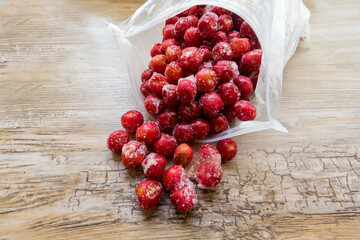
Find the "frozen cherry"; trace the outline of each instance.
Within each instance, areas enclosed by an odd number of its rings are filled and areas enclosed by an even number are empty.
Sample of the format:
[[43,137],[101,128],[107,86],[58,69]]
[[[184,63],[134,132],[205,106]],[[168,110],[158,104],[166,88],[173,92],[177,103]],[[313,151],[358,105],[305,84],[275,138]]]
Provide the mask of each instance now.
[[194,15],[198,10],[198,6],[194,6],[180,13],[179,15],[182,16]]
[[107,143],[107,145],[108,149],[114,152],[121,152],[123,147],[126,143],[130,141],[130,139],[128,133],[122,130],[118,130],[113,132],[108,136]]
[[234,82],[239,89],[241,93],[241,97],[248,97],[253,91],[253,85],[251,79],[245,76],[239,76],[234,79]]
[[177,94],[180,101],[181,102],[186,103],[190,103],[194,101],[197,92],[196,87],[196,85],[192,80],[188,79],[181,79],[183,80],[179,81],[177,88]]
[[173,84],[177,84],[179,79],[183,76],[183,70],[180,64],[181,63],[176,62],[172,62],[168,65],[167,66],[165,71],[165,75],[168,82]]
[[241,25],[240,29],[239,29],[241,37],[244,38],[246,38],[250,40],[254,40],[257,39],[256,35],[252,28],[251,27],[248,23],[244,21]]
[[205,120],[201,118],[200,118],[193,120],[191,123],[191,125],[194,135],[195,138],[200,139],[204,138],[208,135],[210,130],[210,126],[208,122]]
[[153,72],[151,69],[148,69],[146,70],[142,73],[141,78],[142,82],[144,82],[148,80],[150,80],[151,76],[152,78]]
[[231,39],[230,42],[231,50],[232,48],[234,58],[240,58],[246,53],[250,51],[251,47],[249,40],[245,38],[239,38],[235,37]]
[[221,140],[217,143],[217,148],[221,155],[223,161],[229,161],[233,159],[236,155],[238,150],[237,143],[232,139],[229,138]]
[[151,209],[158,205],[161,199],[163,194],[163,190],[161,185],[162,184],[154,180],[149,179],[145,179],[138,184],[135,190],[135,191],[137,195],[140,208],[144,209],[146,210]]
[[228,129],[229,127],[227,119],[224,115],[220,113],[210,119],[209,124],[210,122],[210,132],[214,134],[217,134],[222,132]]
[[146,97],[144,104],[146,111],[152,115],[156,115],[162,113],[165,109],[165,105],[161,98],[158,97],[154,95],[148,95],[150,96]]
[[230,44],[229,44],[226,42],[221,42],[217,44],[216,44],[212,51],[212,56],[215,61],[228,60],[232,60],[233,56],[233,53]]
[[176,139],[178,143],[186,143],[191,142],[194,138],[193,132],[190,124],[182,122],[176,125],[173,130],[173,135]]
[[159,139],[160,135],[160,130],[157,124],[156,123],[152,121],[147,121],[149,122],[146,122],[139,127],[136,132],[136,137],[137,141],[142,142],[143,142],[147,145],[151,145],[153,144]]
[[188,211],[192,209],[196,206],[197,202],[197,198],[196,193],[193,187],[186,185],[171,193],[170,198],[172,205],[177,208],[180,212],[184,212]]
[[197,102],[194,102],[190,103],[181,103],[178,108],[178,115],[180,119],[186,122],[187,122],[191,121],[200,116],[201,113],[199,104]]
[[239,32],[235,31],[232,31],[228,33],[227,37],[229,42],[232,40],[230,39],[237,38],[241,38],[241,36]]
[[177,94],[177,86],[172,84],[168,84],[164,86],[162,90],[162,97],[164,102],[167,106],[174,107],[178,105],[179,103],[178,97]]
[[167,62],[171,64],[171,62],[175,61],[179,61],[182,53],[182,51],[180,47],[176,45],[172,45],[167,48],[166,53]]
[[191,22],[190,24],[189,18],[185,17],[181,17],[175,24],[175,33],[177,38],[179,38],[183,37],[186,30],[191,27]]
[[194,15],[190,15],[186,17],[188,18],[191,28],[192,27],[196,27],[199,19]]
[[199,152],[199,156],[202,160],[204,162],[215,162],[213,163],[221,164],[221,156],[218,150],[213,146],[209,144],[204,144],[206,145],[201,146],[198,151]]
[[165,24],[167,25],[171,24],[175,24],[179,19],[179,17],[175,16],[172,17],[166,20]]
[[257,49],[244,54],[241,60],[242,70],[243,71],[246,73],[250,73],[254,71],[259,71],[259,70],[261,63],[262,55],[262,51],[261,49]]
[[149,68],[155,72],[162,74],[164,74],[167,64],[167,60],[165,55],[161,54],[157,54],[159,55],[154,56],[151,60],[149,64]]
[[198,8],[197,9],[196,13],[194,13],[195,16],[199,18],[204,14],[204,12],[206,5],[197,5]]
[[243,121],[247,121],[254,120],[256,116],[256,107],[251,103],[247,101],[241,100],[235,104],[236,113],[239,120]]
[[160,137],[155,143],[153,147],[155,152],[162,155],[166,157],[169,157],[173,155],[176,147],[177,147],[177,143],[175,138],[174,137],[167,134],[162,133]]
[[180,58],[180,63],[184,68],[189,69],[195,69],[200,65],[202,61],[202,57],[201,53],[199,49],[195,47],[187,47],[189,48],[185,48],[182,52],[182,54]]
[[202,41],[202,37],[201,37],[199,29],[195,27],[188,28],[185,32],[184,38],[188,46],[197,47],[199,47]]
[[223,83],[218,89],[218,93],[219,93],[225,105],[232,105],[236,103],[239,100],[240,96],[240,92],[238,88],[235,84],[231,82],[226,82],[228,83]]
[[212,59],[212,53],[211,55],[212,48],[210,46],[204,45],[200,47],[199,50],[201,54],[202,58],[203,63],[204,62],[208,61]]
[[232,61],[221,61],[217,62],[214,68],[214,70],[220,83],[228,82],[234,80],[239,74],[239,72],[238,67],[236,63]]
[[122,149],[122,155],[121,153],[122,161],[123,163],[126,168],[134,168],[140,165],[146,156],[147,150],[146,146],[144,144],[137,141],[130,141],[124,145]]
[[211,41],[211,46],[213,47],[217,45],[218,43],[223,42],[227,42],[227,36],[225,32],[221,31],[220,31],[216,33],[213,37]]
[[148,178],[155,180],[160,180],[162,177],[166,164],[167,161],[165,157],[159,154],[154,153],[150,153],[143,161],[141,165],[142,165],[144,173]]
[[226,106],[225,106],[222,112],[225,116],[226,117],[229,124],[233,122],[236,118],[236,110],[234,106],[235,105],[228,105]]
[[175,31],[174,24],[170,24],[166,25],[163,29],[163,39],[165,40],[171,38],[175,38]]
[[195,75],[197,88],[198,91],[205,92],[207,93],[212,91],[215,89],[216,85],[216,72],[210,69],[202,69]]
[[215,65],[214,61],[211,60],[209,61],[204,62],[199,66],[198,71],[199,71],[203,69],[207,69],[205,68],[209,69],[214,70]]
[[211,12],[213,12],[220,16],[221,15],[227,14],[228,15],[232,13],[228,10],[217,6],[214,6],[210,5],[209,7],[208,5],[208,10]]
[[186,168],[187,174],[191,179],[195,179],[196,177],[196,173],[200,165],[205,162],[210,162],[219,165],[221,164],[221,156],[217,149],[209,144],[206,144],[201,147],[200,147],[198,156],[194,158]]
[[183,143],[176,147],[173,159],[174,163],[181,166],[185,167],[192,161],[194,154],[194,152],[190,145],[187,144],[187,143]]
[[167,109],[165,112],[159,115],[158,116],[157,120],[160,128],[164,131],[169,132],[173,130],[175,126],[179,123],[179,118],[178,120],[177,112],[173,109]]
[[131,110],[122,115],[121,119],[121,123],[122,125],[127,131],[132,132],[136,132],[136,129],[143,124],[144,120],[143,116],[140,112],[135,110]]
[[215,92],[211,92],[203,95],[202,96],[199,101],[201,109],[202,109],[205,114],[206,115],[210,117],[215,115],[221,111],[219,110],[222,110],[224,106],[224,104],[219,94]]
[[150,85],[150,80],[146,80],[148,81],[143,82],[140,87],[140,90],[144,97],[146,97],[152,94],[151,88]]
[[157,55],[162,54],[161,49],[161,45],[163,44],[159,43],[156,43],[152,48],[150,54],[151,52],[151,57],[155,57]]
[[166,54],[167,48],[174,45],[178,45],[178,43],[175,39],[171,38],[167,39],[162,42],[161,48],[161,52],[164,54]]
[[184,168],[182,166],[178,165],[173,165],[166,170],[163,176],[162,182],[163,180],[163,185],[165,188],[166,189],[171,192],[183,186],[189,182],[190,182]]
[[208,12],[201,17],[198,22],[198,27],[203,38],[210,38],[217,32],[218,26],[218,15],[214,14],[216,13]]
[[151,90],[156,96],[161,97],[162,95],[162,88],[168,83],[166,79],[163,75],[156,73],[151,77],[150,82],[150,86]]
[[221,15],[220,17],[219,15],[218,22],[218,29],[219,31],[228,32],[232,29],[233,24],[233,20],[231,16],[229,15]]
[[210,162],[205,162],[201,164],[196,173],[196,179],[199,184],[198,185],[200,188],[205,189],[210,189],[216,186],[221,181],[223,173],[221,166],[221,165]]

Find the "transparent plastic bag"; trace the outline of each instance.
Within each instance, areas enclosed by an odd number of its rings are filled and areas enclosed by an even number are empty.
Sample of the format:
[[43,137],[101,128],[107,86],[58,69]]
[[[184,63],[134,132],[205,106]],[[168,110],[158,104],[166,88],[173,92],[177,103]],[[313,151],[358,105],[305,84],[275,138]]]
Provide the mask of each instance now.
[[150,50],[154,44],[162,41],[162,29],[167,19],[195,5],[215,5],[229,10],[241,17],[250,24],[257,36],[263,50],[263,54],[257,86],[254,94],[250,97],[251,101],[257,108],[257,116],[255,120],[246,122],[237,121],[227,130],[219,134],[197,141],[202,142],[213,142],[247,133],[273,128],[283,132],[288,132],[277,120],[280,105],[283,73],[285,66],[290,58],[294,53],[301,38],[305,39],[309,37],[309,23],[310,13],[301,0],[219,0],[215,1],[209,0],[149,0],[134,13],[134,15],[118,26],[108,23],[109,28],[118,41],[127,64],[133,91],[136,99],[146,113],[143,103],[145,99],[140,92],[141,74],[148,66],[150,59]]

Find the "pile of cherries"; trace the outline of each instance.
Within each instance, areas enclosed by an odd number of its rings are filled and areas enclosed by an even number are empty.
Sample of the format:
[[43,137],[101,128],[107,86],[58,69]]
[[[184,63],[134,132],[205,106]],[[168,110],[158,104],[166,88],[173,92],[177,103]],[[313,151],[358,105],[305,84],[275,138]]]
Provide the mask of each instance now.
[[[170,192],[171,203],[180,211],[188,211],[196,205],[197,199],[194,183],[190,180],[196,180],[198,188],[209,189],[214,187],[221,181],[223,173],[220,162],[233,160],[237,152],[237,143],[231,139],[225,139],[218,142],[217,147],[207,144],[200,147],[198,154],[194,158],[194,151],[188,143],[206,137],[210,134],[217,134],[228,129],[230,123],[234,122],[236,117],[241,121],[255,120],[257,108],[248,100],[256,86],[261,62],[262,52],[258,39],[249,24],[233,13],[220,7],[202,5],[193,7],[167,20],[163,32],[163,42],[155,44],[151,50],[151,58],[149,68],[142,73],[141,93],[146,97],[144,104],[147,112],[156,117],[157,122],[152,121],[144,122],[144,117],[140,112],[133,110],[126,113],[121,117],[122,126],[128,131],[136,134],[136,141],[131,141],[127,132],[120,130],[111,133],[107,140],[108,148],[112,151],[121,153],[123,163],[126,168],[134,168],[141,165],[147,178],[138,184],[135,191],[138,197],[140,208],[151,209],[158,204],[163,194],[163,187]],[[175,164],[166,170],[167,158],[172,158]],[[154,152],[147,155],[151,148]]]

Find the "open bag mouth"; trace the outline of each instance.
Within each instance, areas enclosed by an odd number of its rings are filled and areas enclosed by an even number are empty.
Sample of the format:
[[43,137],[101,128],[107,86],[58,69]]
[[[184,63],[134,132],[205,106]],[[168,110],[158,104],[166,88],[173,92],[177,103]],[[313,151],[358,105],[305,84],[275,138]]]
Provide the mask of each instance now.
[[[230,124],[228,129],[220,133],[211,135],[203,139],[196,139],[194,142],[207,143],[248,133],[272,128],[284,132],[288,132],[277,119],[280,106],[283,71],[287,62],[294,53],[301,37],[307,37],[302,34],[308,27],[310,13],[301,0],[291,1],[271,0],[267,1],[233,0],[205,1],[189,1],[183,0],[153,1],[149,0],[138,9],[133,16],[118,26],[108,23],[109,28],[118,41],[127,64],[132,88],[136,99],[142,109],[147,112],[144,106],[145,98],[139,90],[142,84],[141,73],[148,68],[150,57],[149,52],[155,43],[162,42],[162,30],[166,20],[196,5],[211,5],[223,8],[240,17],[249,24],[255,33],[260,44],[263,54],[258,76],[258,83],[254,92],[250,97],[250,101],[256,106],[257,115],[254,121],[236,121]],[[149,119],[156,119],[152,115],[148,114]]]

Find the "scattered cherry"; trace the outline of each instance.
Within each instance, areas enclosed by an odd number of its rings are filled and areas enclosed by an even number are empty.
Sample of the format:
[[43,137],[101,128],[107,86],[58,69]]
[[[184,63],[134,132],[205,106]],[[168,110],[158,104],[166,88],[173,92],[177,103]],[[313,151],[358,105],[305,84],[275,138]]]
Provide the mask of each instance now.
[[144,144],[137,141],[130,141],[124,145],[122,149],[122,153],[121,155],[122,161],[125,167],[128,168],[134,168],[140,165],[146,156],[147,150],[146,146]]
[[192,161],[194,154],[194,152],[190,145],[186,143],[183,143],[176,147],[173,159],[174,163],[181,166],[185,167]]
[[214,188],[221,181],[223,173],[221,166],[221,165],[211,162],[205,162],[201,164],[196,173],[196,179],[199,184],[198,185],[199,188],[206,189]]
[[238,150],[237,143],[232,139],[229,138],[221,140],[217,143],[217,148],[221,155],[223,161],[229,161],[233,159],[236,155]]
[[162,180],[164,188],[171,192],[181,187],[190,182],[190,180],[189,180],[185,170],[182,166],[178,165],[174,165],[170,167],[165,171]]
[[194,208],[197,203],[197,198],[196,193],[193,187],[186,185],[176,190],[171,193],[170,198],[172,205],[176,207],[179,211],[184,212],[188,211]]
[[143,142],[147,145],[152,145],[159,139],[160,135],[160,130],[158,126],[155,122],[151,121],[147,121],[149,122],[146,122],[139,127],[136,132],[136,137],[137,141],[142,142]]
[[155,152],[162,155],[166,157],[171,157],[174,153],[177,146],[177,142],[175,138],[174,137],[167,134],[162,133],[160,137],[155,143],[153,147]]
[[135,190],[136,193],[138,197],[139,207],[146,210],[151,209],[158,205],[161,199],[163,194],[163,190],[161,185],[162,184],[154,180],[149,179],[145,179],[138,184]]
[[113,132],[108,136],[107,143],[107,145],[108,149],[114,152],[121,152],[123,147],[126,143],[130,141],[130,139],[128,133],[122,130],[118,130]]
[[137,128],[143,124],[144,120],[143,116],[140,112],[135,110],[131,110],[122,115],[121,119],[121,123],[124,128],[128,131],[133,133],[136,132]]
[[155,180],[159,180],[161,179],[167,162],[165,157],[159,154],[154,153],[150,153],[143,161],[141,165],[142,165],[144,173],[148,178]]

